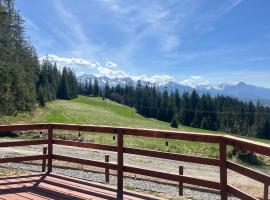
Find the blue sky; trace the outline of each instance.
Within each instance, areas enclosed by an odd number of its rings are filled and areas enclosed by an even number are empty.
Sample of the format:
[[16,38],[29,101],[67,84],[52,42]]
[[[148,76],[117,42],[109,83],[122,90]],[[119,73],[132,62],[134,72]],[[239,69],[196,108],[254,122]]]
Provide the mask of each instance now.
[[48,55],[53,60],[60,64],[73,67],[77,74],[88,73],[118,77],[130,76],[135,79],[144,79],[150,81],[167,81],[172,80],[186,84],[237,82],[242,81],[259,86],[270,87],[270,0],[255,1],[247,0],[133,0],[46,0],[39,1],[35,0],[17,0],[16,5],[25,19],[26,25],[26,33],[30,38],[40,57]]

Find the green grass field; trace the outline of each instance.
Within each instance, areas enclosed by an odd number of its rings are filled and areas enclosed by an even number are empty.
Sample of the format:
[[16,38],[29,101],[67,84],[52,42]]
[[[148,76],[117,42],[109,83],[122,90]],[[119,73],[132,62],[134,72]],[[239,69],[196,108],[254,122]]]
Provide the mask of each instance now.
[[63,123],[86,124],[101,125],[118,126],[144,128],[162,129],[169,130],[187,131],[200,132],[205,132],[205,130],[181,126],[177,129],[171,128],[169,123],[164,122],[154,119],[150,118],[146,118],[140,115],[134,110],[132,112],[132,108],[114,102],[109,100],[102,100],[102,98],[80,96],[76,99],[68,101],[64,100],[58,100],[51,102],[47,103],[46,108],[40,109],[39,107],[32,115],[24,114],[20,114],[15,117],[10,117],[5,120],[11,123],[36,123],[45,122]]
[[[219,134],[223,134],[225,133],[204,130],[183,126],[181,126],[177,129],[171,128],[169,123],[150,118],[146,118],[140,115],[130,108],[108,100],[102,100],[102,98],[79,96],[78,98],[70,101],[62,100],[58,100],[48,103],[47,104],[46,108],[39,108],[30,116],[26,114],[21,114],[17,116],[6,119],[9,123],[48,123],[46,122],[59,123],[86,124],[95,125],[103,125],[127,127],[144,128],[169,130],[199,132],[207,132]],[[132,137],[130,136],[125,138],[125,144],[126,146],[143,148],[189,154],[203,156],[218,157],[218,146],[214,144],[210,144],[184,141],[169,141],[169,147],[165,146],[166,141],[163,139],[147,139],[140,137]],[[85,133],[84,137],[96,143],[109,144],[114,144],[115,142],[112,135],[108,135],[93,133]],[[267,142],[269,141],[261,140],[263,142]]]

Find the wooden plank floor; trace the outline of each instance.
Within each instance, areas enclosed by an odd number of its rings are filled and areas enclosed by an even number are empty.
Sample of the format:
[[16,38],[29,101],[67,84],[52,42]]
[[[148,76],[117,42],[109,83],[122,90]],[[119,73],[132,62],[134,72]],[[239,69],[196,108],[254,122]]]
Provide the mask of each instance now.
[[[116,199],[116,189],[107,185],[93,183],[79,179],[71,177],[56,174],[52,174],[39,173],[41,174],[25,175],[14,177],[0,177],[0,199],[11,200],[25,200],[34,199],[32,200],[51,199],[59,200],[66,199],[78,200],[87,199],[98,199],[102,200],[107,199]],[[147,199],[149,200],[160,199],[155,197],[147,195],[137,193],[129,191],[124,191],[124,199],[129,200],[136,200]]]

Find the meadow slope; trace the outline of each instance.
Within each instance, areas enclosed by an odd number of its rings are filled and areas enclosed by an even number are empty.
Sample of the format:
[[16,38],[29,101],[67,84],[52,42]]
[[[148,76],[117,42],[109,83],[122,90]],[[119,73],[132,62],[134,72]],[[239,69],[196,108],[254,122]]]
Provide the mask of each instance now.
[[[49,102],[45,108],[38,108],[32,115],[22,114],[6,119],[9,123],[64,123],[80,124],[103,125],[129,127],[156,129],[197,132],[209,132],[219,134],[223,134],[225,133],[204,130],[183,126],[180,125],[178,129],[171,128],[169,123],[150,118],[146,118],[140,115],[133,109],[127,106],[122,105],[109,100],[104,100],[101,98],[79,96],[78,98],[69,101],[63,100],[58,100],[51,102]],[[218,157],[218,146],[214,144],[199,143],[183,141],[169,141],[169,146],[165,146],[166,142],[164,139],[157,139],[145,140],[145,138],[128,136],[125,140],[125,145],[133,147],[152,149],[163,151],[168,151],[203,156]],[[85,138],[96,143],[111,144],[115,144],[112,135],[104,135],[92,133],[84,133]],[[269,141],[261,140],[265,143]],[[74,132],[73,132],[73,134],[79,134]]]

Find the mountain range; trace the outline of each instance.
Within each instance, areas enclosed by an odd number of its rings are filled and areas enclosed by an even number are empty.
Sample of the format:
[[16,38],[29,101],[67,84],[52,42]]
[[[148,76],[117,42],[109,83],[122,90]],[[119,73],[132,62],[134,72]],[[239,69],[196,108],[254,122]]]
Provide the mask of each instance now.
[[[242,82],[236,83],[225,83],[213,85],[209,84],[190,86],[177,83],[173,81],[170,81],[165,84],[153,83],[148,82],[143,80],[140,80],[143,86],[147,84],[151,86],[155,85],[160,88],[161,91],[167,89],[169,92],[177,90],[181,93],[185,91],[190,93],[195,89],[199,94],[203,94],[208,93],[213,96],[220,95],[232,96],[245,101],[257,101],[259,100],[262,104],[266,105],[270,105],[270,88],[259,87]],[[83,82],[97,79],[100,86],[104,87],[107,81],[110,86],[115,86],[118,84],[122,86],[129,84],[136,85],[137,81],[129,77],[119,78],[111,78],[104,76],[96,76],[92,74],[84,74],[78,77],[79,82]]]

